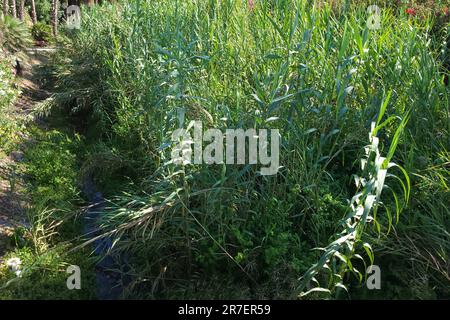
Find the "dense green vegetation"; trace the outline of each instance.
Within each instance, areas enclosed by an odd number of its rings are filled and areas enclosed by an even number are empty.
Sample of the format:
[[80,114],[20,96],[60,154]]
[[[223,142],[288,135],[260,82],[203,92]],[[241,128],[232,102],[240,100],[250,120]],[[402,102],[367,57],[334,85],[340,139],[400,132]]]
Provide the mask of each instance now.
[[[397,298],[450,298],[450,280],[450,134],[448,71],[449,22],[443,10],[439,18],[424,11],[424,17],[405,12],[404,7],[381,6],[381,27],[375,31],[368,28],[367,2],[344,5],[299,1],[197,1],[132,0],[83,8],[83,24],[80,30],[65,30],[65,44],[39,73],[53,95],[35,110],[47,120],[49,129],[28,125],[26,130],[37,142],[26,148],[23,170],[27,173],[31,200],[30,222],[31,244],[20,245],[10,256],[20,256],[31,271],[7,286],[5,298],[24,297],[92,297],[93,257],[89,255],[91,244],[82,245],[83,205],[89,203],[81,191],[86,180],[92,179],[108,201],[99,221],[103,233],[114,241],[111,255],[126,267],[128,282],[124,291],[125,298]],[[257,165],[175,165],[170,160],[171,132],[193,120],[202,120],[204,128],[258,128],[279,129],[281,138],[280,169],[277,175],[262,176]],[[81,265],[89,288],[78,293],[60,291],[65,287],[65,265]],[[381,266],[382,290],[365,289],[366,267],[372,264]],[[4,267],[0,282],[14,278]],[[30,296],[23,290],[33,283]],[[38,271],[52,269],[49,276]]]

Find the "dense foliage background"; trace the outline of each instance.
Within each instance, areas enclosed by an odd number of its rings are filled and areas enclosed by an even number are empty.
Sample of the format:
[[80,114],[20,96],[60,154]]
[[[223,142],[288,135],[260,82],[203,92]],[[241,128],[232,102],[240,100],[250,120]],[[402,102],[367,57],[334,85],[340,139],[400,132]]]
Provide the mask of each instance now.
[[[448,10],[445,2],[381,3],[381,26],[377,31],[367,28],[369,2],[257,1],[178,1],[132,0],[83,8],[82,29],[63,31],[62,46],[41,71],[46,87],[55,92],[39,109],[39,115],[46,114],[53,132],[33,133],[46,143],[30,148],[27,168],[34,185],[35,217],[54,210],[39,221],[43,228],[54,220],[62,221],[48,247],[56,251],[70,239],[81,244],[82,190],[87,181],[92,181],[108,201],[99,221],[102,230],[114,243],[109,254],[122,268],[125,298],[295,298],[316,284],[304,282],[312,270],[321,289],[305,298],[450,298],[450,191],[450,135],[448,71]],[[191,120],[202,120],[205,128],[264,128],[281,130],[280,171],[276,176],[260,176],[258,167],[247,165],[197,165],[177,166],[170,162],[170,135],[177,127],[186,127]],[[361,161],[374,133],[370,123],[377,122],[378,152],[400,167],[389,168],[381,197],[374,203],[367,224],[358,225],[361,218],[351,216],[360,233],[342,240],[342,223],[352,211],[349,202],[357,193],[370,194],[367,186],[355,187],[355,178],[373,174],[361,169]],[[383,290],[367,290],[364,286],[365,268],[372,263],[381,266]],[[314,248],[331,248],[332,256]],[[85,252],[70,261],[87,259]],[[85,263],[92,273],[93,263]]]

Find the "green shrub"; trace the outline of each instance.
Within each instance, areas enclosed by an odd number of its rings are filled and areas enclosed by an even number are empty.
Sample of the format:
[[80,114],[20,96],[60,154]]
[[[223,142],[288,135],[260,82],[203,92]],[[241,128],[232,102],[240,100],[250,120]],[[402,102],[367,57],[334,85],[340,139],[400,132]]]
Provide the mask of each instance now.
[[27,26],[19,20],[7,15],[7,16],[0,15],[0,47],[10,53],[16,53],[22,51],[28,47],[31,43],[30,36]]
[[34,39],[34,40],[39,41],[50,42],[52,39],[52,31],[50,25],[40,22],[38,22],[32,26],[31,33]]

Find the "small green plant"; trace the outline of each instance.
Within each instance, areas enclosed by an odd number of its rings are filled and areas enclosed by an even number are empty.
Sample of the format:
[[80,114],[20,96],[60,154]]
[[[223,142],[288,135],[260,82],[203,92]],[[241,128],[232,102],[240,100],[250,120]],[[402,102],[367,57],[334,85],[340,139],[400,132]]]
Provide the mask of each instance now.
[[52,33],[51,26],[42,22],[38,22],[32,26],[31,33],[35,41],[42,41],[46,43],[49,43],[52,39]]
[[[95,299],[94,281],[93,273],[86,272],[92,268],[92,261],[85,258],[89,253],[85,251],[80,251],[75,253],[67,254],[67,246],[58,246],[44,253],[35,252],[29,247],[17,249],[6,256],[6,261],[10,258],[20,259],[21,263],[21,273],[19,277],[11,271],[6,264],[0,263],[0,300],[13,299]],[[66,286],[66,282],[68,275],[65,271],[71,263],[79,265],[82,271],[82,290],[68,290]]]

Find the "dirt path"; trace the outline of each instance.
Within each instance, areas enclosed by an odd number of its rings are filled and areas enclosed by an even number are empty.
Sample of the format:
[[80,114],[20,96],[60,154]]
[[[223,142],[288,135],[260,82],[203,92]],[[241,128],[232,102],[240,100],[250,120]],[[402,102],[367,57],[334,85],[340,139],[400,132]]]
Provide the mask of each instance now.
[[[23,177],[20,172],[18,164],[23,160],[23,145],[18,145],[16,150],[7,155],[0,150],[0,263],[3,255],[8,251],[12,249],[11,237],[17,227],[23,226],[27,227],[27,220],[26,216],[27,206],[27,196],[25,191]],[[36,105],[49,97],[49,93],[41,89],[38,76],[37,77],[36,68],[47,60],[47,51],[42,52],[41,50],[31,49],[27,52],[27,57],[22,63],[22,72],[17,79],[17,84],[21,89],[22,92],[8,112],[8,117],[19,123],[26,123],[29,119],[29,115]],[[16,132],[24,142],[28,139],[25,132]]]

